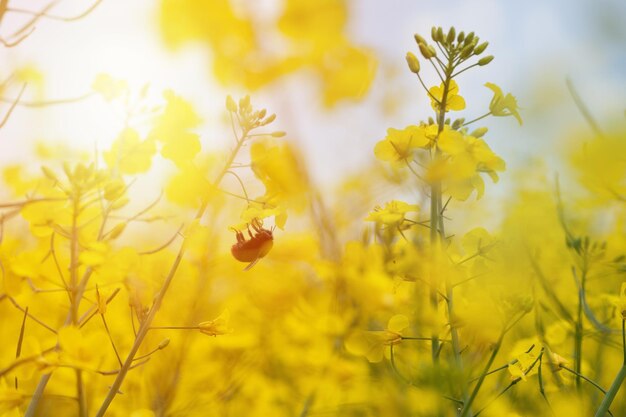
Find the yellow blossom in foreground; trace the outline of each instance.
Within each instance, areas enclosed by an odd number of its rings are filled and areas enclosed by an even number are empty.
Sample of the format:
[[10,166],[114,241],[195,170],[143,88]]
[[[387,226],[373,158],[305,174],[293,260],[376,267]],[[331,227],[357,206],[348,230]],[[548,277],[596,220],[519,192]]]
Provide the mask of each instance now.
[[426,128],[419,126],[415,126],[411,125],[401,130],[390,128],[387,131],[387,136],[376,144],[374,151],[375,156],[380,160],[399,164],[409,163],[413,158],[413,151],[419,148],[428,148],[432,141],[426,135]]
[[348,351],[356,355],[364,356],[371,362],[380,362],[384,355],[384,351],[387,346],[395,345],[401,343],[402,339],[402,334],[409,326],[409,321],[407,317],[403,315],[395,315],[389,319],[386,329],[381,331],[358,331],[354,333],[346,340],[345,344]]
[[20,406],[27,398],[21,391],[9,385],[4,378],[0,378],[0,415],[5,416],[14,416],[16,417],[20,415],[19,410]]
[[229,310],[224,310],[219,316],[212,320],[207,321],[199,323],[198,327],[201,333],[206,334],[210,336],[214,336],[228,334],[233,332],[233,329],[229,327],[230,314]]
[[115,79],[107,74],[98,74],[93,82],[92,87],[93,90],[101,95],[106,101],[110,101],[121,96],[128,91],[128,86],[126,81]]
[[569,361],[564,358],[556,353],[552,352],[550,354],[550,361],[549,361],[553,371],[555,371],[555,372],[559,370],[564,366],[568,365]]
[[[453,80],[450,80],[445,108],[445,113],[450,110],[459,111],[465,109],[466,105],[464,98],[458,94],[459,90],[457,83]],[[434,110],[438,112],[440,108],[440,104],[444,93],[445,86],[443,82],[440,86],[435,86],[430,88],[429,93],[430,93],[431,105]]]
[[276,206],[286,205],[297,210],[303,209],[307,203],[306,197],[309,186],[308,176],[303,167],[303,161],[295,148],[289,142],[270,138],[259,140],[255,140],[250,147],[250,154],[252,169],[255,175],[264,185],[266,189],[264,199],[271,202]]
[[531,352],[528,353],[524,352],[516,357],[517,361],[508,365],[508,369],[510,374],[513,379],[521,378],[522,380],[526,381],[528,376],[538,373],[538,363],[537,356]]
[[120,134],[113,144],[110,150],[103,153],[103,157],[109,168],[118,170],[123,174],[135,174],[148,171],[151,167],[152,159],[156,152],[156,147],[153,140],[147,139],[142,141],[137,131],[131,128],[126,128]]
[[496,85],[492,83],[486,83],[485,86],[493,91],[494,95],[490,103],[489,108],[492,115],[497,116],[513,116],[516,118],[520,125],[522,125],[522,120],[520,115],[519,115],[517,102],[515,97],[509,93],[505,96],[500,88]]
[[391,201],[386,203],[384,208],[376,207],[373,212],[370,212],[366,220],[393,226],[401,224],[404,221],[406,213],[419,211],[419,206],[414,204],[409,204],[405,202],[396,200]]
[[108,353],[104,347],[109,345],[107,338],[103,330],[88,333],[86,330],[73,326],[67,326],[60,329],[58,333],[58,343],[62,350],[60,358],[62,363],[90,370],[98,369],[102,362],[102,360]]

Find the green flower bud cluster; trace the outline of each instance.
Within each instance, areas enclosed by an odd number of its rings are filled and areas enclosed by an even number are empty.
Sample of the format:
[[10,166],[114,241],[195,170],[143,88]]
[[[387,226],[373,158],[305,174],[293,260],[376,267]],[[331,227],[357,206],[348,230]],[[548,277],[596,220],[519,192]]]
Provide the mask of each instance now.
[[[443,54],[457,65],[467,60],[472,57],[481,55],[488,48],[488,42],[484,42],[480,43],[479,37],[473,32],[466,34],[462,31],[457,34],[456,29],[452,26],[446,33],[441,26],[431,28],[431,37],[435,44],[429,44],[424,37],[418,34],[413,35],[423,59],[430,60],[437,57],[437,45]],[[407,57],[407,62],[412,72],[419,73],[419,63],[416,56],[411,53]],[[476,65],[481,66],[486,65],[492,61],[494,57],[491,55],[480,58]]]

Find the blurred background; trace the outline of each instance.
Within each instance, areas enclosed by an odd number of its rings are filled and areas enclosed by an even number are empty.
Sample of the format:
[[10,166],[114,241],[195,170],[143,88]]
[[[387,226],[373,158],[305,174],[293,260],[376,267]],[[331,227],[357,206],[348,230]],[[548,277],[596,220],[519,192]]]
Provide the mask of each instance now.
[[[487,50],[497,58],[481,71],[468,71],[459,79],[460,91],[469,105],[460,115],[470,119],[485,113],[492,93],[482,85],[491,81],[517,97],[525,124],[520,128],[512,119],[488,120],[490,146],[507,161],[509,170],[519,169],[536,160],[548,161],[560,137],[588,128],[567,90],[565,81],[568,76],[600,124],[623,122],[626,105],[626,3],[620,0],[536,1],[514,2],[490,0],[472,1],[398,1],[356,0],[345,2],[347,10],[339,29],[346,40],[368,58],[358,72],[368,72],[373,78],[351,92],[348,98],[324,99],[324,79],[317,70],[305,64],[253,87],[236,79],[215,80],[215,43],[210,41],[212,25],[219,25],[219,11],[228,3],[236,17],[251,23],[259,51],[281,51],[285,30],[277,34],[275,22],[286,6],[283,0],[175,1],[138,0],[128,1],[104,0],[88,15],[73,23],[41,18],[32,34],[16,48],[0,48],[1,77],[8,78],[10,69],[21,69],[20,76],[29,83],[22,100],[31,101],[69,99],[89,93],[96,74],[105,73],[128,82],[136,92],[149,82],[154,103],[162,102],[161,92],[169,87],[193,103],[204,122],[200,133],[207,146],[222,146],[230,140],[224,121],[223,103],[227,93],[237,97],[251,92],[255,104],[278,114],[277,127],[288,132],[287,140],[300,144],[315,181],[322,186],[336,184],[338,179],[358,171],[373,161],[373,145],[385,136],[387,127],[403,128],[432,114],[426,96],[412,73],[407,70],[404,57],[408,50],[418,52],[412,35],[419,32],[427,38],[433,25],[472,31],[491,44]],[[28,160],[37,141],[64,143],[92,152],[96,145],[102,149],[112,142],[124,124],[124,116],[96,96],[72,104],[32,108],[19,106],[0,134],[0,159],[3,164]],[[94,3],[86,0],[62,0],[49,10],[50,15],[77,16]],[[1,30],[3,36],[33,16],[18,12],[6,14]],[[11,0],[12,8],[37,11],[48,3],[38,0]],[[323,14],[314,22],[319,32],[337,30],[332,13]],[[196,34],[165,26],[165,20],[176,22],[182,28],[206,25]],[[343,2],[332,1],[306,2],[312,11]],[[497,194],[506,193],[510,174],[504,174],[502,185],[494,188]],[[19,91],[18,85],[3,92],[4,98],[14,98]],[[194,12],[217,16],[212,20],[194,19]],[[426,83],[437,83],[430,72]],[[344,65],[327,61],[324,65]]]

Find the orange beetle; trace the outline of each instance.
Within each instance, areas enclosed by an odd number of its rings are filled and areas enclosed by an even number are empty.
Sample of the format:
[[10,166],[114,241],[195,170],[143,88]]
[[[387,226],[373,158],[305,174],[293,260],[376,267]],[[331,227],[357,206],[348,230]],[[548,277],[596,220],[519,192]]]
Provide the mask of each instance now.
[[239,230],[233,229],[236,234],[237,242],[231,248],[231,253],[236,260],[243,262],[250,262],[248,266],[243,270],[245,271],[251,268],[262,258],[267,255],[273,246],[273,229],[263,229],[261,220],[254,218],[250,224],[256,233],[253,235],[248,226],[248,233],[251,239],[246,239],[243,233]]

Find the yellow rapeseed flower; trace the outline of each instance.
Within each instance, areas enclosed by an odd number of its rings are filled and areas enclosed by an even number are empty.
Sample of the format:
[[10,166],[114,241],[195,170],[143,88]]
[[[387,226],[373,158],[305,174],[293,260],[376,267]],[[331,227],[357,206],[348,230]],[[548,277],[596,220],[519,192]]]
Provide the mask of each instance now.
[[230,314],[229,310],[224,310],[219,316],[212,320],[207,321],[199,323],[198,327],[201,333],[213,336],[228,334],[233,332],[233,329],[229,327]]
[[410,162],[413,158],[414,151],[419,148],[428,148],[431,144],[431,140],[427,135],[427,131],[425,127],[411,125],[401,130],[390,128],[387,131],[387,136],[376,144],[374,150],[375,156],[380,160],[388,162],[397,163],[401,165]]
[[359,331],[352,334],[345,342],[346,348],[349,352],[357,355],[365,356],[371,363],[379,362],[383,359],[385,348],[392,345],[401,344],[403,333],[409,326],[409,321],[407,317],[403,315],[395,315],[389,319],[388,323],[384,331]]
[[[459,111],[465,109],[466,105],[464,98],[458,94],[459,90],[457,83],[454,80],[450,80],[447,95],[445,106],[445,113],[450,110]],[[434,110],[438,112],[440,108],[440,103],[442,102],[444,93],[445,86],[443,82],[440,86],[434,86],[429,89],[431,101],[431,105]]]
[[497,116],[514,116],[521,126],[522,120],[518,111],[518,107],[516,99],[511,93],[504,95],[500,87],[492,83],[486,83],[485,86],[493,91],[494,95],[490,103],[489,108],[492,115]]
[[409,204],[405,202],[396,200],[392,200],[385,204],[384,208],[377,206],[374,211],[369,213],[369,214],[365,221],[372,221],[383,224],[393,226],[401,224],[404,221],[406,213],[419,211],[419,206],[415,204]]

